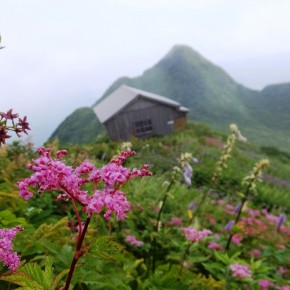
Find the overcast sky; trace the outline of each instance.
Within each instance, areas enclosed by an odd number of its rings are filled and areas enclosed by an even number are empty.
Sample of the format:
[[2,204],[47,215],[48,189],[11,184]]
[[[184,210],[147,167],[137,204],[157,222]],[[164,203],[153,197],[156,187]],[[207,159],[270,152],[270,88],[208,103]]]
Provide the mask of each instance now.
[[91,105],[101,96],[111,83],[121,76],[136,77],[158,62],[175,44],[184,44],[192,47],[210,61],[220,66],[238,82],[250,88],[261,89],[268,84],[290,82],[290,0],[102,0],[0,0],[0,32],[2,36],[2,45],[5,49],[0,50],[0,112],[12,108],[22,116],[27,115],[31,125],[31,138],[36,145],[41,145],[64,119],[77,108]]

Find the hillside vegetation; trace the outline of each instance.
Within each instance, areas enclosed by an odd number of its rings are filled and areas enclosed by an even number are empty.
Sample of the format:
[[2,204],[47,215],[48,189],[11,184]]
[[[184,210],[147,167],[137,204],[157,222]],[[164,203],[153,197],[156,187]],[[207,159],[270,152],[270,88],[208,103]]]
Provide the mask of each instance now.
[[[251,90],[235,82],[226,72],[203,57],[191,48],[186,46],[177,45],[173,47],[169,53],[155,65],[140,76],[134,78],[122,77],[115,81],[106,91],[97,103],[114,91],[118,87],[123,84],[165,96],[174,99],[190,109],[189,119],[208,124],[214,129],[225,131],[229,123],[237,123],[247,137],[257,144],[276,147],[286,151],[290,150],[290,139],[286,133],[290,125],[289,115],[290,99],[290,84],[272,85],[261,91]],[[68,135],[63,131],[68,130],[73,134],[80,136],[85,133],[80,130],[72,130],[62,122],[50,138],[57,138],[63,143],[77,143],[77,138],[64,136]],[[101,127],[100,123],[89,136],[97,136]],[[81,122],[82,116],[78,113],[77,119]],[[70,126],[77,126],[71,122]]]
[[[18,289],[16,285],[29,289],[61,289],[65,284],[73,260],[79,258],[69,289],[104,289],[149,290],[154,289],[191,290],[264,289],[263,284],[274,285],[273,289],[284,289],[290,282],[289,258],[290,232],[289,222],[290,204],[289,164],[290,155],[266,146],[262,150],[250,144],[238,141],[230,130],[225,134],[219,133],[204,125],[190,122],[185,130],[168,135],[143,139],[132,139],[130,144],[109,141],[106,135],[91,144],[62,146],[55,141],[45,145],[51,152],[41,150],[47,154],[39,158],[30,146],[17,143],[0,148],[0,228],[20,226],[24,228],[14,240],[14,247],[23,262],[15,272],[7,271],[7,265],[0,264],[0,289]],[[102,205],[104,201],[102,197],[106,191],[107,206],[100,206],[92,215],[87,213],[85,205],[72,198],[87,195],[91,198],[99,197],[98,203]],[[22,180],[21,191],[26,180],[22,178],[32,174],[30,188],[34,196],[27,200],[19,196],[17,181]],[[123,210],[124,199],[119,203],[118,196],[120,189],[131,204],[127,219],[117,220],[117,214]],[[124,167],[115,166],[121,150],[129,146],[137,153],[124,161]],[[131,180],[131,173],[138,171],[146,163],[153,175]],[[76,250],[76,243],[85,232],[86,236],[81,250]],[[69,198],[55,198],[69,191]],[[68,188],[54,187],[54,184],[65,184]],[[185,169],[191,169],[190,174],[185,176]],[[25,167],[33,159],[33,166]],[[111,217],[105,215],[113,209]],[[61,156],[66,153],[62,149],[68,149],[68,154]],[[100,176],[107,182],[99,181]]]

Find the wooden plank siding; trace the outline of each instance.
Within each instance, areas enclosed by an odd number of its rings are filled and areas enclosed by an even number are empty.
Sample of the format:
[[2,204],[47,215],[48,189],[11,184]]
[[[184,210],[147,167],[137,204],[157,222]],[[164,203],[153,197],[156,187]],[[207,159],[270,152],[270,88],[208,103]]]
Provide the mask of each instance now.
[[147,99],[140,96],[126,106],[117,114],[105,122],[104,124],[111,139],[116,140],[128,140],[131,136],[136,136],[136,132],[135,128],[136,122],[142,121],[151,120],[152,127],[152,131],[144,134],[144,137],[154,135],[166,134],[171,133],[174,129],[174,121],[177,116],[177,108],[164,104]]

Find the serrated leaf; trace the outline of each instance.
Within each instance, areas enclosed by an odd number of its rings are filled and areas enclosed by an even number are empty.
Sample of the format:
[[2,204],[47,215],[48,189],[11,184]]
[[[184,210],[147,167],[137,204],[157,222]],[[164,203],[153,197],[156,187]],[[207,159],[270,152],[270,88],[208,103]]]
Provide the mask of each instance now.
[[[49,276],[50,271],[46,272],[44,272],[46,271],[41,269],[40,265],[39,265],[35,263],[28,263],[22,267],[22,270],[26,273],[31,277],[33,281],[37,282],[42,288],[40,289],[50,290],[50,286],[52,282],[51,279],[52,277]],[[49,265],[45,267],[52,267]]]
[[73,250],[71,246],[69,245],[64,245],[59,252],[59,253],[55,258],[55,262],[60,261],[63,267],[64,268],[69,268],[71,264],[71,262],[73,258]]
[[60,282],[65,275],[68,274],[68,273],[70,269],[66,269],[64,270],[56,276],[51,287],[51,290],[57,289]]
[[120,251],[124,248],[123,247],[122,245],[113,241],[107,236],[103,236],[98,238],[90,245],[89,249],[89,253],[102,260],[110,260],[115,261],[114,254],[116,251]]
[[33,289],[44,290],[44,288],[35,281],[26,273],[20,270],[18,271],[13,272],[13,274],[5,275],[0,276],[0,280],[12,283],[23,287],[19,289],[29,289]]
[[41,263],[41,267],[43,265],[44,267],[44,271],[42,271],[45,284],[49,290],[52,283],[53,277],[53,258],[51,257],[46,257],[44,261]]

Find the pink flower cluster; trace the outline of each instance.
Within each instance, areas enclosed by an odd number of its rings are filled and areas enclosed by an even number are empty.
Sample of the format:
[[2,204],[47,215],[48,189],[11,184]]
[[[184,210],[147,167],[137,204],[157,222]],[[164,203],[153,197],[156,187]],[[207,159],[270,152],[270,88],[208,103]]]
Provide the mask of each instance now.
[[222,248],[222,247],[219,243],[215,242],[210,242],[208,246],[208,249],[215,250],[221,250]]
[[182,218],[178,217],[171,217],[171,219],[163,224],[167,225],[165,226],[182,226],[183,223]]
[[237,263],[230,265],[229,268],[232,272],[232,276],[236,278],[242,279],[245,278],[250,278],[252,276],[252,272],[251,271],[248,267],[248,266]]
[[199,231],[192,227],[189,227],[185,228],[181,228],[182,232],[183,230],[184,235],[189,241],[193,242],[197,242],[204,238],[210,234],[212,234],[212,232],[211,231],[207,229],[202,229],[204,230]]
[[268,290],[272,289],[283,290],[290,290],[290,286],[286,285],[283,286],[279,286],[274,283],[273,282],[268,280],[262,279],[263,280],[259,280],[259,289],[262,290]]
[[260,281],[259,279],[259,286],[260,290],[268,290],[269,287],[274,287],[275,285],[274,283],[270,281],[265,279],[261,279]]
[[125,241],[134,246],[142,246],[144,243],[141,241],[137,240],[135,236],[131,235],[128,235],[125,240]]
[[20,263],[20,259],[17,253],[13,251],[13,246],[12,241],[16,235],[16,233],[24,229],[20,226],[16,226],[16,227],[8,229],[0,229],[0,261],[2,261],[4,266],[8,266],[10,270],[14,270],[18,267]]
[[[39,194],[45,191],[59,191],[60,193],[56,200],[73,200],[79,203],[88,214],[99,213],[106,209],[104,217],[109,220],[113,212],[116,213],[117,219],[122,219],[126,218],[126,212],[130,210],[130,205],[126,198],[125,194],[119,189],[122,184],[135,177],[151,176],[152,174],[148,169],[148,165],[145,164],[140,170],[135,168],[131,170],[122,166],[123,162],[130,156],[136,154],[134,151],[124,151],[117,157],[111,160],[109,164],[105,165],[99,169],[93,164],[86,160],[79,166],[75,168],[68,166],[60,159],[69,152],[62,150],[57,152],[57,158],[53,159],[50,154],[50,149],[46,148],[39,148],[38,152],[40,156],[37,160],[33,160],[33,164],[29,164],[28,168],[35,172],[31,176],[18,182],[19,191],[19,195],[27,199],[31,198],[33,194],[29,189],[32,187],[37,188]],[[95,190],[92,196],[85,190],[82,189],[84,185],[93,182]]]

